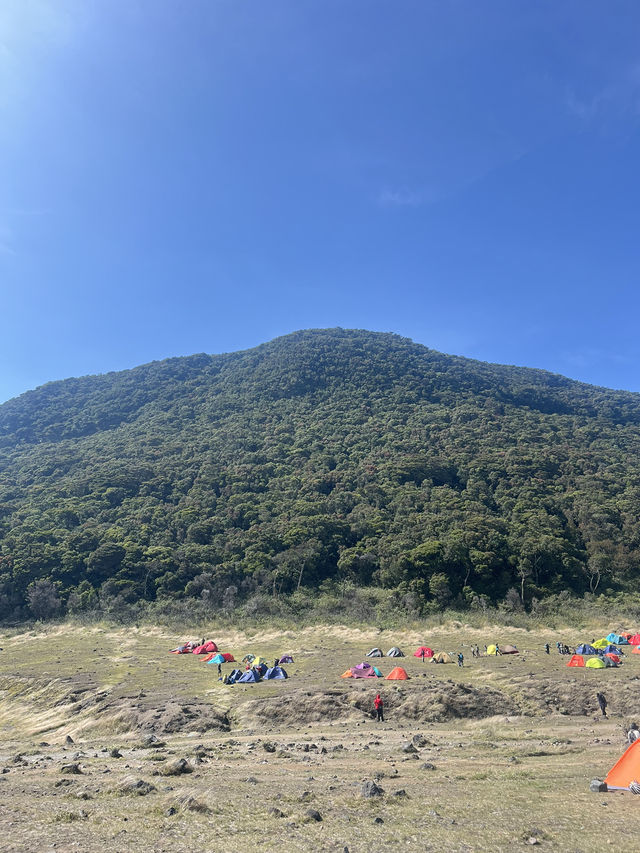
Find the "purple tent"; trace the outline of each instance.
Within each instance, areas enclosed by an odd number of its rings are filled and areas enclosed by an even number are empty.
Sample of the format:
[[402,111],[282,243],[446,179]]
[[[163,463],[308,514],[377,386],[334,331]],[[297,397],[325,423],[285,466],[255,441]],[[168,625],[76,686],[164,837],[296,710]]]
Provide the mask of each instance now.
[[357,678],[376,677],[373,666],[370,663],[364,662],[350,669],[353,677]]

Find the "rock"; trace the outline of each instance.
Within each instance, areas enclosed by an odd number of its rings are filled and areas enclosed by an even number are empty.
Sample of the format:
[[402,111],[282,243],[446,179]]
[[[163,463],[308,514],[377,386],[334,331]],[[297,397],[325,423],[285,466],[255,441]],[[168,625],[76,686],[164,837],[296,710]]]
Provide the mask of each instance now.
[[67,764],[63,764],[60,769],[61,773],[70,775],[75,774],[80,774],[82,772],[78,763],[69,763]]
[[250,776],[246,778],[245,782],[246,782],[250,784],[258,784],[258,779],[252,776]]
[[273,817],[277,818],[281,818],[285,817],[285,815],[281,810],[276,807],[274,807],[269,810],[268,814]]
[[399,798],[409,798],[405,789],[400,789],[393,792],[392,796]]
[[262,744],[263,749],[267,752],[271,753],[275,753],[276,751],[276,746],[272,742],[266,741]]
[[384,793],[384,789],[380,788],[374,781],[368,780],[362,784],[361,789],[361,796],[364,798],[371,798],[375,797],[380,796]]
[[145,796],[157,790],[155,786],[141,779],[137,779],[133,776],[127,776],[121,783],[118,788],[119,793],[124,794],[131,794],[141,796]]
[[608,791],[608,787],[606,783],[598,779],[593,779],[590,783],[589,788],[591,792],[599,793]]
[[178,813],[178,809],[172,806],[165,811],[165,815],[168,816],[172,816]]
[[405,753],[414,754],[418,752],[418,751],[414,745],[410,742],[407,743],[402,746],[402,751]]
[[70,735],[67,735],[65,739],[65,743],[69,745],[76,743],[73,740]]
[[75,794],[75,798],[81,800],[89,800],[94,798],[86,791],[79,791]]
[[192,768],[184,758],[168,761],[159,771],[160,775],[167,776],[175,776],[193,772]]
[[145,736],[140,744],[141,748],[163,748],[166,744],[165,742],[160,740],[153,734],[148,734],[150,735]]
[[420,769],[432,771],[436,769],[435,765],[432,763],[428,762],[424,762],[424,763],[420,765]]
[[380,817],[376,817],[373,822],[375,824],[384,824],[384,820]]
[[427,747],[428,743],[427,739],[421,734],[415,734],[412,739],[412,743],[415,747],[422,748]]
[[122,758],[122,754],[120,752],[117,748],[112,748],[114,749],[111,749],[109,755],[113,758]]
[[49,743],[45,741],[41,741],[38,745],[41,747],[47,747],[51,745]]
[[178,797],[176,802],[180,805],[183,810],[205,814],[211,814],[211,809],[206,804],[201,802],[192,796],[188,795]]
[[306,817],[314,821],[318,822],[322,822],[322,816],[317,810],[313,809],[308,809],[305,813]]

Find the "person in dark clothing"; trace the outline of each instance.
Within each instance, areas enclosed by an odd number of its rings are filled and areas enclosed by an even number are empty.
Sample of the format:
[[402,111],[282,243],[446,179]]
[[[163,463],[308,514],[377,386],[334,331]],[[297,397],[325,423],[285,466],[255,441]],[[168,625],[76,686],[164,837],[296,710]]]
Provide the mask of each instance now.
[[276,657],[273,664],[274,668],[278,666],[280,662],[280,659]]
[[382,697],[378,692],[374,700],[374,708],[376,712],[376,721],[384,722],[384,707]]
[[600,692],[597,693],[597,698],[600,709],[602,713],[603,717],[607,717],[606,709],[607,705],[607,701],[605,695]]
[[550,648],[549,643],[545,643],[545,644],[544,648],[547,655],[551,654],[550,653]]
[[203,636],[201,643],[201,645],[205,645],[206,640]]
[[462,652],[459,652],[457,658],[459,668],[460,666],[461,668],[464,664],[464,656]]
[[221,664],[219,662],[217,666],[218,670],[218,677],[221,678],[222,674]]

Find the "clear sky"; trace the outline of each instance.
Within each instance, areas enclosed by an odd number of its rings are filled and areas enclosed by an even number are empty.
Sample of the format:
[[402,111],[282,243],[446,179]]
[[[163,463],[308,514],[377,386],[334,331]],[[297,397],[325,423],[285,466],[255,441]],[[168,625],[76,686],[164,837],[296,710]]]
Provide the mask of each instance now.
[[635,0],[254,0],[1,0],[0,22],[0,401],[50,380],[116,370],[175,355],[241,350],[298,329],[337,326],[397,332],[440,351],[496,362],[539,367],[597,384],[640,391],[640,4]]

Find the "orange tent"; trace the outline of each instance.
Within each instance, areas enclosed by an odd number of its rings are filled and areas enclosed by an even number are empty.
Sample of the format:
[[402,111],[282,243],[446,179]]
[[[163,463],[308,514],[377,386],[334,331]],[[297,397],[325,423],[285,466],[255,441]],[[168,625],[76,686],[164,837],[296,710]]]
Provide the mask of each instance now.
[[341,676],[341,678],[353,678],[353,675],[350,668],[349,670],[345,671]]
[[613,653],[607,653],[605,656],[609,658],[615,662],[616,663],[620,663],[620,657],[617,655]]
[[405,670],[401,667],[395,667],[389,674],[386,678],[388,680],[407,680],[408,676]]
[[634,634],[628,638],[629,642],[629,644],[634,645],[640,645],[640,634]]
[[568,662],[566,666],[573,667],[584,667],[585,665],[583,656],[575,654],[571,658]]
[[631,782],[640,780],[640,740],[635,740],[627,749],[609,772],[605,780],[608,786],[614,788],[628,788]]
[[636,654],[640,654],[640,645],[639,645],[632,649],[632,653]]

